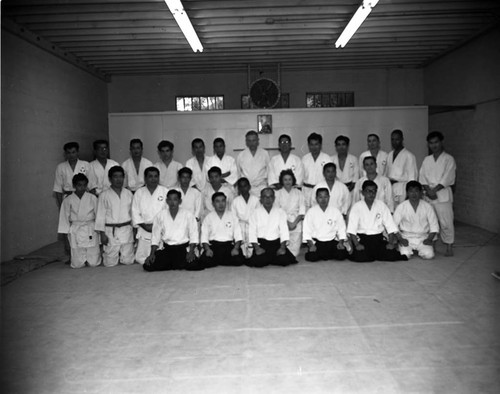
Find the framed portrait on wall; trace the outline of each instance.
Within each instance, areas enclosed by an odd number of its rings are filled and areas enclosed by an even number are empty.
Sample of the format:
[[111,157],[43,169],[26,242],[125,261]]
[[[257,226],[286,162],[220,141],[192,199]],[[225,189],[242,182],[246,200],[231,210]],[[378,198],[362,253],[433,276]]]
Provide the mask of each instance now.
[[258,115],[257,118],[257,129],[258,133],[265,134],[271,134],[272,132],[272,115]]

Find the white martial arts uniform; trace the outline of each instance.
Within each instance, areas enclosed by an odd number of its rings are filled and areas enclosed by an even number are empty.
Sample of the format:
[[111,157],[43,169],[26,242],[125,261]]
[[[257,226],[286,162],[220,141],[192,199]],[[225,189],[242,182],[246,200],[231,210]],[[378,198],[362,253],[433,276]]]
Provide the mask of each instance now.
[[121,164],[125,172],[125,176],[124,187],[126,187],[130,190],[134,192],[140,188],[145,185],[144,178],[144,172],[146,168],[153,166],[152,162],[146,158],[142,157],[140,163],[138,173],[132,158],[129,158]]
[[181,194],[182,201],[181,202],[180,207],[192,213],[196,220],[200,220],[202,215],[203,201],[202,193],[198,189],[191,185],[187,190],[185,194],[180,186],[177,186],[172,188],[175,190],[178,190]]
[[[376,199],[382,201],[387,205],[392,213],[394,209],[394,202],[392,194],[392,186],[389,179],[383,175],[377,174],[376,178],[372,180],[377,184],[377,190]],[[362,194],[362,184],[369,179],[365,176],[364,176],[358,180],[353,191],[353,203],[357,202],[364,199],[364,197]]]
[[65,194],[74,191],[74,188],[72,182],[74,175],[81,173],[85,175],[89,178],[90,170],[90,165],[87,161],[77,160],[74,171],[68,161],[63,162],[58,164],[56,168],[54,186],[53,191],[58,193]]
[[[204,217],[210,212],[214,211],[215,209],[212,202],[212,195],[216,192],[210,183],[207,183],[205,187],[202,192],[203,204],[203,212],[202,217]],[[226,196],[226,209],[231,209],[231,204],[234,198],[234,190],[232,186],[224,184],[222,184],[217,192],[223,192]]]
[[201,192],[203,190],[208,182],[208,170],[210,169],[209,165],[211,161],[211,157],[205,155],[203,163],[201,167],[196,157],[191,157],[186,163],[186,167],[190,168],[193,172],[192,178],[191,185],[195,185]]
[[248,148],[246,148],[241,152],[240,152],[236,160],[238,170],[240,177],[245,177],[249,180],[251,187],[251,193],[256,196],[260,196],[260,193],[263,188],[267,187],[267,172],[270,159],[268,152],[263,149],[258,147],[254,156]]
[[346,225],[341,212],[336,208],[329,205],[324,212],[318,204],[308,210],[305,216],[303,230],[303,237],[304,241],[312,241],[317,240],[323,242],[334,240],[338,241],[347,239],[346,230]]
[[339,158],[337,154],[336,154],[331,157],[331,161],[336,165],[336,173],[339,180],[345,184],[351,182],[355,183],[359,178],[359,171],[358,160],[355,156],[351,154],[347,154],[346,160],[344,164],[344,168],[342,170],[339,162]]
[[436,200],[432,200],[426,197],[426,201],[430,202],[436,211],[440,227],[440,235],[442,242],[449,244],[454,243],[454,216],[452,204],[453,202],[453,193],[451,187],[455,183],[456,171],[456,164],[454,158],[450,155],[443,151],[436,161],[433,155],[427,156],[424,160],[421,166],[419,180],[422,185],[427,185],[432,188],[440,184],[445,188],[438,191]]
[[394,203],[394,208],[405,200],[406,196],[406,183],[409,181],[418,179],[418,171],[415,155],[409,151],[404,147],[397,156],[395,160],[393,158],[394,150],[390,152],[388,156],[385,176],[392,180],[398,181],[392,184],[392,191]]
[[249,218],[252,212],[254,212],[260,205],[259,199],[255,196],[250,194],[248,202],[241,196],[237,196],[233,201],[231,207],[232,212],[236,215],[239,220],[240,226],[242,233],[243,241],[241,247],[243,253],[246,258],[250,258],[252,254],[252,246],[249,242]]
[[413,255],[413,250],[417,250],[420,257],[424,259],[432,259],[434,255],[433,245],[423,245],[423,241],[428,237],[429,233],[437,233],[439,229],[438,221],[433,208],[430,204],[420,199],[416,212],[409,200],[406,200],[397,207],[393,217],[395,223],[398,227],[402,236],[410,243],[406,246],[399,245],[399,249],[400,253],[405,255],[409,258]]
[[97,198],[92,194],[85,192],[81,199],[74,193],[65,198],[62,203],[59,218],[58,233],[68,234],[71,251],[71,268],[82,268],[86,261],[89,266],[95,267],[101,263],[101,256],[99,244],[99,236],[95,229],[95,221],[97,209]]
[[[385,174],[388,156],[388,155],[385,151],[379,150],[379,151],[376,157],[377,171],[378,174],[383,175]],[[364,158],[373,156],[370,151],[371,150],[367,150],[360,155],[359,160],[360,175],[361,177],[366,176],[366,173],[364,169],[363,162]]]
[[375,199],[370,210],[364,200],[356,202],[351,208],[347,226],[347,232],[350,234],[365,234],[370,235],[381,234],[386,230],[388,234],[397,232],[398,230],[395,224],[389,209],[382,201],[376,200]]
[[108,173],[111,168],[115,166],[119,166],[119,163],[111,159],[107,159],[105,167],[96,159],[90,162],[89,184],[88,188],[91,190],[96,189],[96,194],[99,196],[102,192],[110,187],[110,183]]
[[137,230],[136,237],[138,240],[135,256],[135,261],[141,264],[144,264],[146,258],[150,255],[151,247],[151,239],[152,233],[148,232],[139,225],[142,224],[152,224],[155,216],[163,209],[167,209],[166,200],[168,189],[160,185],[158,185],[152,194],[146,186],[139,188],[134,195],[132,205],[132,224]]
[[[153,221],[153,229],[151,243],[153,245],[159,246],[162,242],[171,245],[181,245],[185,243],[195,244],[199,244],[199,235],[196,220],[192,213],[184,209],[179,208],[174,220],[171,215],[169,209],[165,209],[159,212],[155,217]],[[188,246],[185,250],[189,250]]]
[[280,239],[280,242],[289,242],[289,233],[286,214],[284,210],[275,206],[274,205],[268,214],[267,210],[262,206],[258,206],[250,215],[249,222],[249,243],[258,243],[258,237],[270,241]]
[[281,154],[276,155],[271,158],[268,169],[268,184],[271,185],[279,183],[279,179],[281,171],[288,169],[292,170],[295,176],[296,180],[296,185],[301,186],[303,181],[304,175],[304,171],[302,161],[299,157],[295,155],[290,153],[288,157],[286,163]]
[[334,183],[332,189],[330,189],[325,179],[316,185],[311,193],[314,198],[312,202],[312,206],[317,205],[316,196],[317,189],[324,188],[328,189],[330,194],[329,205],[334,207],[338,209],[343,215],[347,215],[347,213],[350,207],[350,194],[348,188],[341,182],[337,180]]
[[227,177],[223,178],[229,185],[234,185],[238,179],[238,172],[235,159],[225,153],[221,160],[215,153],[210,159],[208,163],[208,169],[215,166],[220,168],[222,173],[231,172]]
[[209,244],[210,241],[227,242],[238,242],[242,241],[242,234],[238,219],[235,214],[230,211],[226,210],[221,218],[214,210],[208,214],[203,221],[201,228],[201,243]]
[[164,162],[160,160],[154,164],[154,167],[158,168],[160,172],[160,179],[159,184],[169,189],[173,188],[177,184],[178,180],[178,171],[183,168],[182,164],[176,161],[172,160],[167,166]]
[[[300,215],[305,215],[305,206],[303,193],[299,190],[293,187],[288,193],[285,188],[282,188],[275,193],[275,205],[283,209],[287,216],[287,221],[292,222]],[[295,257],[299,254],[302,241],[302,221],[298,221],[296,228],[292,230],[289,229],[289,236],[290,238],[288,248]]]
[[[311,153],[308,153],[302,157],[302,161],[304,170],[304,176],[303,183],[306,184],[312,185],[313,187],[324,180],[323,171],[323,166],[332,161],[329,155],[321,151],[315,161]],[[313,188],[304,185],[303,190],[304,198],[306,209],[310,208],[315,200],[315,195],[312,194]]]
[[[103,260],[104,266],[109,267],[116,266],[119,262],[123,264],[133,264],[134,260],[134,247],[133,232],[131,220],[131,210],[133,194],[127,188],[122,188],[120,196],[111,188],[105,190],[99,195],[95,229],[99,231],[105,232],[109,240],[107,245],[103,247],[104,253]],[[131,224],[120,227],[114,227],[106,226],[106,224],[123,224],[128,222]]]

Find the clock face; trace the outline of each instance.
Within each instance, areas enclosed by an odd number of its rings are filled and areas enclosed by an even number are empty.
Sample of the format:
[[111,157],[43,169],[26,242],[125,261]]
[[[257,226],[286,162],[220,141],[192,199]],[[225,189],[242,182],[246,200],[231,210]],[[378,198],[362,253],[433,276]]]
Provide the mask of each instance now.
[[273,80],[266,78],[262,78],[255,81],[252,85],[250,89],[250,95],[251,99],[255,106],[262,108],[273,108],[278,102],[280,97],[280,93],[279,89],[277,85]]

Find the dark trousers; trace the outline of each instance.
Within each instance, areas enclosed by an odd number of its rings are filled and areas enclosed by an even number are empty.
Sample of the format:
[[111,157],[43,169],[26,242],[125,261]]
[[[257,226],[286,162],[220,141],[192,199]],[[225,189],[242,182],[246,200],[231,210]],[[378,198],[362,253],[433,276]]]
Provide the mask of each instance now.
[[357,262],[372,262],[376,260],[383,261],[406,261],[407,259],[406,255],[401,255],[396,248],[389,250],[386,247],[387,243],[384,239],[382,233],[373,235],[359,234],[358,235],[360,239],[359,242],[363,245],[365,249],[361,251],[357,251],[354,247],[353,252],[350,256],[350,260]]
[[338,241],[334,240],[328,241],[321,241],[315,240],[316,251],[312,252],[308,251],[305,255],[305,261],[316,262],[320,260],[344,260],[348,257],[348,253],[346,249],[337,249]]
[[246,261],[246,265],[250,267],[263,267],[269,265],[287,266],[293,264],[298,263],[296,259],[290,251],[286,248],[285,254],[278,256],[276,253],[281,246],[280,239],[273,240],[271,241],[260,238],[258,240],[259,245],[265,250],[265,254],[257,255],[254,249],[252,257]]
[[164,249],[156,251],[155,256],[155,261],[152,263],[145,263],[143,266],[144,270],[149,271],[181,270],[203,270],[204,268],[200,263],[199,259],[196,259],[190,263],[186,262],[187,253],[186,248],[190,245],[187,243],[180,245],[164,245]]
[[231,252],[234,247],[234,243],[230,241],[224,242],[214,241],[210,241],[210,247],[213,252],[213,257],[209,257],[204,253],[200,258],[200,262],[205,268],[214,267],[218,265],[227,266],[240,266],[244,264],[244,257],[240,249],[238,255],[234,256],[231,255]]

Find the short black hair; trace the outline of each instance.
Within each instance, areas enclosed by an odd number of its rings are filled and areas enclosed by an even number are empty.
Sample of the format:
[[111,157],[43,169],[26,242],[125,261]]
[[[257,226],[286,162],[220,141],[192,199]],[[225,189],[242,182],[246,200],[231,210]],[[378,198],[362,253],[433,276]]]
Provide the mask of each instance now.
[[333,167],[335,170],[336,172],[336,167],[335,163],[331,162],[326,163],[323,167],[323,173],[325,172],[327,168]]
[[170,189],[167,193],[167,198],[172,195],[176,195],[178,198],[179,199],[183,198],[182,197],[182,196],[181,192],[175,189]]
[[79,151],[79,146],[78,142],[69,142],[65,144],[64,143],[63,150],[66,151],[67,151],[71,149],[76,148],[77,151]]
[[441,132],[437,131],[433,131],[429,133],[426,138],[428,143],[431,139],[437,138],[441,141],[445,140],[444,139],[444,135]]
[[222,172],[220,168],[216,166],[214,166],[210,168],[207,173],[209,177],[211,173],[217,173],[218,175],[222,175]]
[[141,146],[142,149],[143,147],[143,143],[140,139],[136,138],[135,139],[131,139],[129,145],[131,148],[133,144],[139,143]]
[[284,169],[286,170],[282,170],[279,176],[279,184],[283,186],[283,178],[288,175],[292,177],[292,184],[295,185],[297,183],[295,175],[291,169]]
[[367,156],[363,158],[363,163],[362,161],[363,165],[364,165],[367,160],[372,160],[376,163],[377,162],[376,157],[372,156]]
[[376,188],[376,190],[378,190],[378,186],[377,185],[374,181],[371,180],[367,180],[363,182],[362,187],[362,191],[363,191],[367,188],[371,186]]
[[95,140],[93,143],[93,149],[96,150],[97,150],[98,146],[102,144],[105,144],[109,149],[109,143],[108,141],[103,139],[98,139],[100,140]]
[[167,147],[171,150],[174,150],[174,144],[171,142],[167,140],[163,140],[161,141],[160,141],[157,147],[157,150],[160,151],[161,151],[162,148]]
[[213,144],[214,146],[217,143],[222,143],[225,147],[225,142],[223,138],[219,137],[218,137],[214,139]]
[[392,134],[396,134],[400,136],[402,138],[404,138],[403,133],[401,130],[397,129],[396,129],[392,131],[391,134],[392,136]]
[[120,166],[114,166],[110,168],[108,172],[108,178],[110,178],[112,177],[114,173],[120,173],[124,176],[125,176],[125,172],[123,168]]
[[222,196],[227,200],[227,196],[222,192],[216,192],[212,195],[211,200],[213,202],[214,202],[216,198]]
[[290,142],[292,141],[291,137],[287,134],[283,134],[279,136],[278,141],[278,142],[282,140],[281,139],[285,138],[289,140]]
[[335,145],[336,145],[341,141],[343,141],[347,144],[345,145],[349,145],[350,143],[350,139],[346,136],[341,135],[339,136],[335,139]]
[[77,173],[79,174],[74,175],[72,179],[72,183],[73,187],[76,187],[77,183],[83,181],[84,181],[88,184],[89,181],[86,175],[82,173]]
[[320,189],[319,187],[316,191],[316,197],[318,196],[320,192],[326,192],[329,196],[330,194],[330,193],[328,189],[329,188],[322,187]]
[[238,179],[236,183],[238,187],[239,187],[241,183],[245,182],[249,184],[250,186],[250,183],[248,179],[249,178],[243,177],[242,177]]
[[378,135],[374,133],[370,133],[369,135],[368,133],[367,139],[370,137],[375,137],[380,143],[380,139]]
[[158,175],[159,177],[160,173],[160,172],[158,168],[153,166],[149,166],[151,167],[147,167],[144,171],[144,177],[147,177],[148,173],[151,172],[156,172]]
[[249,130],[245,135],[245,137],[247,137],[251,135],[254,135],[258,137],[258,133],[254,130]]
[[184,167],[179,170],[178,171],[178,177],[179,177],[183,174],[189,174],[191,178],[193,173],[193,172],[190,168],[186,167]]
[[194,148],[194,145],[198,143],[201,143],[205,148],[205,144],[204,141],[200,138],[197,138],[193,139],[191,143],[191,147]]
[[319,142],[321,145],[323,141],[323,137],[321,135],[314,132],[307,137],[307,140],[308,144],[312,142],[310,141],[319,141]]
[[406,192],[407,192],[412,188],[418,188],[421,192],[423,191],[423,187],[420,182],[413,180],[411,181],[409,181],[406,185]]

